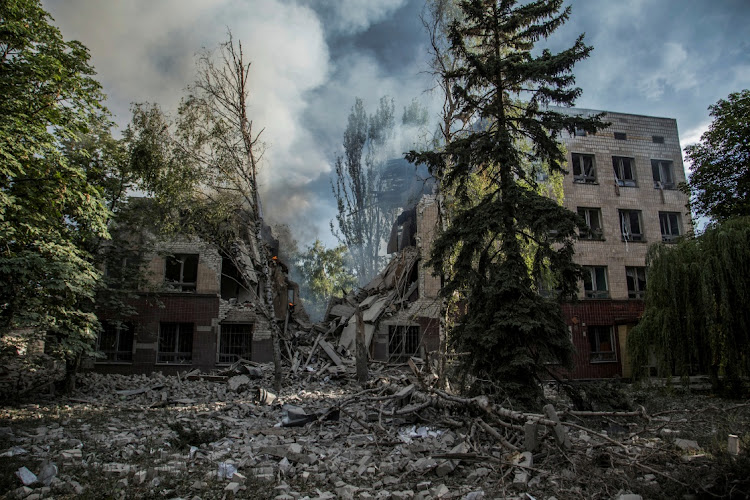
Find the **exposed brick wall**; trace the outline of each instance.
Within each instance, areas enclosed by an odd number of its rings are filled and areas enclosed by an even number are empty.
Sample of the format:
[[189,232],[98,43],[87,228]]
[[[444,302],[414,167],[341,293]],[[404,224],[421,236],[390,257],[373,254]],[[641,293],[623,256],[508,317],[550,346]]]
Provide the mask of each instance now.
[[[563,317],[570,330],[576,353],[574,359],[575,366],[573,370],[564,374],[575,379],[606,378],[623,375],[623,362],[624,354],[621,350],[618,325],[631,325],[638,322],[644,311],[644,302],[639,300],[583,300],[577,303],[567,303],[562,306]],[[590,346],[587,329],[591,326],[608,326],[613,328],[613,335],[616,354],[616,362],[591,362],[589,358],[590,354]]]

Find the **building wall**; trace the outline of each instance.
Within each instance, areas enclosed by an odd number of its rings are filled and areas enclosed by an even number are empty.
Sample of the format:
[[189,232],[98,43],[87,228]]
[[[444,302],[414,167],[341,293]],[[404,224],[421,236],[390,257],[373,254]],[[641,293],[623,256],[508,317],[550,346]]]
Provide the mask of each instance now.
[[[629,298],[625,271],[625,267],[645,267],[648,246],[662,241],[659,212],[679,213],[681,234],[692,233],[692,222],[687,212],[687,196],[677,189],[658,189],[654,187],[651,159],[672,160],[675,187],[686,180],[677,126],[675,119],[606,112],[604,120],[611,123],[610,127],[593,135],[567,137],[564,141],[567,151],[569,173],[564,176],[564,206],[575,212],[581,207],[601,209],[603,236],[602,241],[581,239],[576,244],[574,261],[585,266],[606,266],[610,299],[586,299],[580,282],[579,303],[563,305],[563,315],[569,327],[576,350],[575,369],[567,374],[573,378],[601,378],[630,375],[628,355],[625,349],[625,338],[628,331],[639,321],[644,309],[644,301]],[[589,326],[609,326],[613,329],[617,358],[616,362],[590,362]],[[618,210],[639,210],[645,242],[623,241]],[[572,159],[573,153],[594,154],[596,170],[596,183],[588,184],[574,182]],[[613,155],[634,158],[636,187],[618,186],[612,162]],[[569,113],[593,114],[599,111],[570,109]],[[615,139],[615,133],[625,133],[625,140]],[[663,137],[663,143],[654,142],[654,136]]]

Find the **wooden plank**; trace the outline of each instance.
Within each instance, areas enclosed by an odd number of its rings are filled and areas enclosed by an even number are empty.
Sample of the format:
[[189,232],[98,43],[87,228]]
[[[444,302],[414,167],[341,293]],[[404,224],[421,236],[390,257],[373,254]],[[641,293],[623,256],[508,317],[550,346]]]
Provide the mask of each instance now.
[[326,340],[320,339],[319,344],[327,355],[336,365],[340,367],[345,367],[340,357],[336,353],[332,346]]

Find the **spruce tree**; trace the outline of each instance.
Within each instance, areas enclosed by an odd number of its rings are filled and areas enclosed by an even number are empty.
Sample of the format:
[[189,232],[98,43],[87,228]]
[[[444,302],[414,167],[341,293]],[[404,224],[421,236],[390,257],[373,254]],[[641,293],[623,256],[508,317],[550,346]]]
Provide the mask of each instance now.
[[[573,349],[558,301],[575,295],[581,268],[573,263],[573,238],[580,219],[541,192],[536,175],[541,168],[552,174],[564,172],[565,155],[557,139],[563,131],[573,132],[577,127],[592,133],[604,126],[599,117],[587,118],[557,111],[549,106],[571,106],[582,91],[573,86],[572,66],[591,52],[580,35],[571,48],[553,55],[549,50],[532,52],[535,43],[548,36],[569,18],[570,8],[561,11],[562,0],[541,0],[521,5],[512,0],[470,0],[459,3],[463,13],[450,27],[448,35],[451,55],[458,63],[444,75],[452,82],[452,95],[460,109],[458,116],[471,132],[459,135],[438,151],[407,153],[409,160],[425,163],[442,182],[443,193],[452,196],[458,208],[449,227],[436,239],[430,260],[437,273],[446,273],[442,293],[446,296],[460,296],[464,306],[456,327],[450,334],[450,342],[459,355],[460,367],[471,376],[472,391],[494,392],[522,403],[531,403],[541,395],[538,379],[539,371],[547,361],[570,366]],[[553,294],[540,294],[540,287],[555,290]],[[476,182],[484,185],[476,199]]]

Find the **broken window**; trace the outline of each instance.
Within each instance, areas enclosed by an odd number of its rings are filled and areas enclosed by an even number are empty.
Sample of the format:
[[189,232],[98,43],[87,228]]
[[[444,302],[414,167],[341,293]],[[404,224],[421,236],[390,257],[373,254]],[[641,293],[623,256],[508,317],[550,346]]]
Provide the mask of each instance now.
[[601,222],[601,210],[598,208],[584,208],[578,207],[578,215],[582,217],[586,222],[588,229],[584,230],[580,230],[579,235],[580,239],[599,240],[603,240],[603,230]]
[[614,132],[614,139],[619,140],[627,140],[627,138],[626,133],[620,132]]
[[660,212],[659,216],[661,232],[663,242],[672,243],[681,235],[679,222],[680,214],[675,212]]
[[612,158],[614,173],[616,181],[619,186],[636,187],[637,185],[635,175],[635,163],[634,158],[614,156]]
[[586,298],[609,298],[606,266],[583,266],[584,280],[584,289]]
[[389,328],[389,359],[394,360],[403,361],[417,354],[420,343],[420,327],[416,325],[391,325]]
[[165,284],[170,288],[185,292],[194,292],[196,289],[198,262],[198,254],[176,254],[166,257],[165,274]]
[[594,155],[590,154],[585,154],[573,153],[572,156],[574,182],[579,183],[596,183],[596,176]]
[[574,134],[576,136],[583,137],[587,136],[587,132],[584,129],[580,128],[576,128]]
[[664,143],[664,137],[662,136],[653,135],[652,137],[652,141],[653,143],[662,144]]
[[613,328],[610,326],[588,326],[588,332],[590,351],[590,362],[594,363],[599,362],[611,362],[617,360],[615,346]]
[[675,189],[675,185],[673,171],[673,162],[669,160],[656,160],[652,159],[651,161],[654,187],[658,189]]
[[632,299],[645,299],[646,281],[646,272],[644,267],[626,267],[626,277],[628,292],[628,297]]
[[132,323],[110,322],[106,321],[102,323],[102,331],[100,331],[97,341],[97,350],[104,354],[106,358],[98,360],[101,362],[131,362],[133,355],[134,328]]
[[623,241],[637,241],[635,242],[646,241],[642,231],[641,218],[641,212],[637,210],[619,210],[621,232]]
[[157,363],[191,364],[192,360],[193,328],[193,323],[160,323],[157,357]]
[[232,363],[240,359],[251,359],[252,347],[252,338],[253,324],[222,324],[221,328],[219,354],[219,363]]

